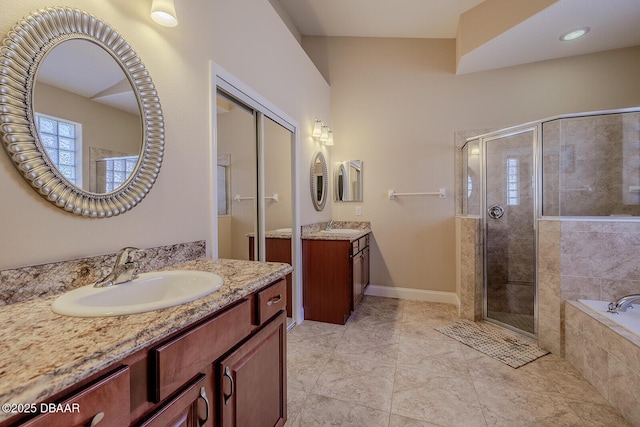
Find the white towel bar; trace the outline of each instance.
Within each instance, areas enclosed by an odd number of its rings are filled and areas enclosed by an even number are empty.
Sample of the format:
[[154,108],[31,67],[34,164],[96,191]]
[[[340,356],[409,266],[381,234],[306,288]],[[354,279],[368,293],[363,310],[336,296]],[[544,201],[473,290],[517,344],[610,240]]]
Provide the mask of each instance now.
[[398,193],[393,190],[389,190],[388,195],[388,200],[394,200],[398,196],[427,196],[436,195],[442,199],[446,198],[446,188],[441,188],[436,192],[427,192],[405,193]]
[[[252,200],[256,199],[252,196],[245,196],[235,195],[233,199],[235,202],[239,202],[243,200]],[[275,193],[271,196],[265,196],[265,199],[270,200],[277,202],[279,201],[279,198],[278,193]]]

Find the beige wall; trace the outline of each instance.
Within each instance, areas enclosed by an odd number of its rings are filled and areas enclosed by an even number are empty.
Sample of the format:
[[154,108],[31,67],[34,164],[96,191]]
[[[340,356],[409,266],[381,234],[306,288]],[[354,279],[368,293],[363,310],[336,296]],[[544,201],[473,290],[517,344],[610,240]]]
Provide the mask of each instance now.
[[[333,218],[340,220],[355,220],[355,206],[362,206],[362,216],[356,219],[371,221],[374,238],[372,250],[372,285],[455,292],[454,203],[454,131],[507,127],[559,114],[636,106],[640,104],[640,47],[631,48],[464,75],[455,75],[455,40],[333,38],[304,37],[303,45],[331,85],[331,127],[335,135],[335,145],[331,150],[332,161],[347,159],[362,159],[364,163],[364,201],[360,203],[333,203]],[[451,193],[445,201],[435,197],[402,198],[394,201],[387,200],[388,189],[405,192],[438,190],[441,186]]]
[[[95,220],[77,217],[57,208],[39,196],[18,174],[7,156],[0,154],[0,194],[2,198],[0,213],[0,269],[113,252],[124,246],[148,247],[204,239],[211,245],[211,198],[215,195],[210,185],[210,167],[216,163],[210,150],[209,61],[213,60],[300,124],[299,167],[306,174],[312,153],[319,148],[309,137],[314,116],[329,118],[329,87],[267,1],[255,0],[193,0],[175,3],[181,24],[173,29],[157,26],[149,17],[150,1],[112,0],[108,1],[60,0],[56,5],[77,7],[92,13],[114,26],[133,46],[148,68],[156,86],[162,103],[166,129],[166,148],[164,161],[156,184],[144,201],[128,213],[109,219]],[[54,4],[49,0],[3,0],[0,18],[0,33],[4,35],[19,19],[33,11]],[[328,218],[330,210],[319,214],[314,211],[308,191],[301,191],[301,216],[308,223]]]

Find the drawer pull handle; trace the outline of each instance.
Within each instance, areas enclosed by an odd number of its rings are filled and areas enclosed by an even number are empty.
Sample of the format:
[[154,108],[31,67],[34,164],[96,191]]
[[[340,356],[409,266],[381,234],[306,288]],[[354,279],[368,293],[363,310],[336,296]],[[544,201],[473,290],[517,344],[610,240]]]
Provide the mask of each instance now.
[[234,383],[229,367],[225,367],[224,377],[227,377],[230,381],[230,392],[228,395],[224,394],[224,404],[227,405],[229,400],[230,400],[233,395],[234,391]]
[[205,403],[205,418],[203,419],[199,419],[199,426],[201,427],[205,425],[209,417],[209,402],[206,393],[205,387],[201,387],[199,395],[199,398],[203,399]]
[[282,295],[278,295],[274,297],[273,297],[267,301],[267,306],[270,306],[279,302],[282,300]]
[[104,417],[104,412],[99,412],[94,416],[88,425],[88,427],[93,427],[100,423],[103,419]]

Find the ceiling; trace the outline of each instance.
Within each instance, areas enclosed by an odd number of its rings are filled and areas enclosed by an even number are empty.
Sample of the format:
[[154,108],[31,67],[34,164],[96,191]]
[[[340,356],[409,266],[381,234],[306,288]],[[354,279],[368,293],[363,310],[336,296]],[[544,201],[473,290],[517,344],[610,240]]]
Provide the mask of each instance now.
[[[462,74],[557,58],[640,45],[640,0],[558,0],[557,2],[502,32],[464,55],[458,65],[457,73]],[[391,37],[414,38],[456,38],[459,18],[461,14],[481,4],[484,0],[272,0],[280,3],[279,13],[286,12],[301,35],[314,36]],[[591,27],[591,31],[583,38],[570,42],[561,42],[558,37],[570,30],[585,26]]]
[[38,70],[37,77],[38,81],[73,93],[89,99],[136,115],[140,114],[137,100],[130,83],[121,67],[106,50],[93,43],[83,39],[71,39],[58,44],[47,55],[42,62]]

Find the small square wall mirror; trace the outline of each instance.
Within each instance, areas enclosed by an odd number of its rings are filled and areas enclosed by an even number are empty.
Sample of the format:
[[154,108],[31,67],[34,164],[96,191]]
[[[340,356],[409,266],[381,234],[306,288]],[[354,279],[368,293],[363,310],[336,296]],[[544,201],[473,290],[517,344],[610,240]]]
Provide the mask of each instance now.
[[362,201],[363,185],[363,177],[362,173],[363,162],[360,160],[348,160],[334,163],[334,201]]

